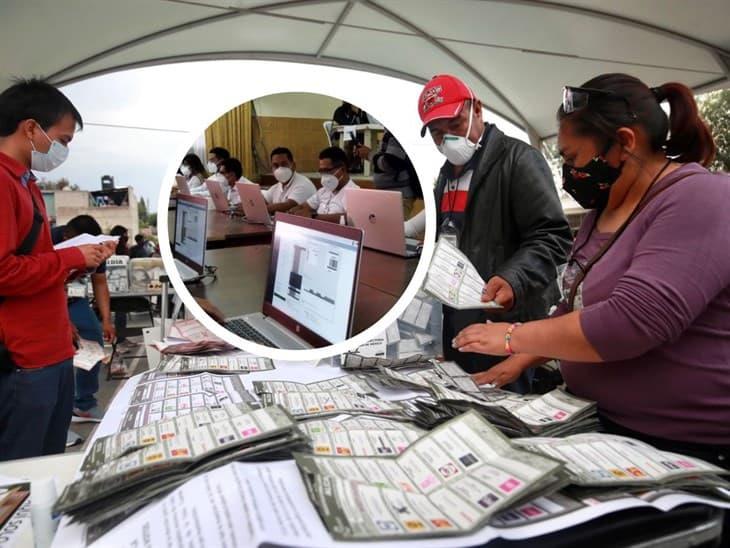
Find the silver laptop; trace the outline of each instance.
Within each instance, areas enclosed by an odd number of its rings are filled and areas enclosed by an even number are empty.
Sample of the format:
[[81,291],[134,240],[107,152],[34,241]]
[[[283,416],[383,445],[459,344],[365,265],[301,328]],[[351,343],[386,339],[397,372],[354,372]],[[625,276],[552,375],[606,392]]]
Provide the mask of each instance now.
[[271,257],[262,312],[228,319],[225,324],[228,329],[242,337],[269,346],[286,349],[299,349],[325,346],[346,340],[351,335],[359,276],[363,234],[361,229],[277,212],[272,237]]
[[231,208],[227,197],[220,183],[215,179],[206,179],[205,182],[209,194],[217,211],[229,212]]
[[176,268],[184,282],[198,279],[203,276],[205,268],[205,254],[207,242],[207,199],[203,197],[178,194],[176,208],[173,247],[173,254]]
[[191,195],[190,188],[186,178],[181,175],[175,175],[176,184],[178,189],[178,193],[187,195]]
[[258,184],[236,182],[236,186],[246,220],[251,223],[262,224],[270,226],[274,223],[268,211],[267,205],[260,188]]
[[393,191],[366,189],[346,189],[347,195],[347,207],[348,223],[356,227],[363,229],[365,233],[364,246],[373,249],[405,257],[415,257],[420,255],[421,245],[419,241],[405,237],[402,203],[402,194],[397,191]]

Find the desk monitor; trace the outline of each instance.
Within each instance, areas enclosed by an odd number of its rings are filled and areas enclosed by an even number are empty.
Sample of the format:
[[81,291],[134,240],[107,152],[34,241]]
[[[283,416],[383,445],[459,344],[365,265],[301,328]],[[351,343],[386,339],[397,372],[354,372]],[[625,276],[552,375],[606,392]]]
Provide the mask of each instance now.
[[173,255],[175,259],[199,275],[204,275],[205,255],[207,240],[207,198],[178,194],[175,221],[175,235],[173,245]]
[[263,315],[270,316],[313,346],[320,347],[346,340],[351,335],[362,251],[363,231],[357,228],[286,214],[278,212],[276,216],[272,238],[272,252],[263,307]]

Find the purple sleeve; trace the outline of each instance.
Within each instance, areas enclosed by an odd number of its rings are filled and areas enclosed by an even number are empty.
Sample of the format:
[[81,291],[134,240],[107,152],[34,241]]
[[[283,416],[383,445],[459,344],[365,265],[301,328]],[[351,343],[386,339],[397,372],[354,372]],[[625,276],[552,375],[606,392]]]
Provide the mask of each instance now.
[[[607,300],[585,307],[580,314],[580,324],[587,339],[605,361],[623,360],[639,356],[664,343],[674,341],[683,333],[721,291],[730,284],[730,224],[727,220],[727,212],[730,207],[730,178],[707,175],[677,183],[677,188],[665,196],[657,197],[644,213],[651,216],[644,226],[627,270],[618,282]],[[615,246],[622,245],[620,237]]]

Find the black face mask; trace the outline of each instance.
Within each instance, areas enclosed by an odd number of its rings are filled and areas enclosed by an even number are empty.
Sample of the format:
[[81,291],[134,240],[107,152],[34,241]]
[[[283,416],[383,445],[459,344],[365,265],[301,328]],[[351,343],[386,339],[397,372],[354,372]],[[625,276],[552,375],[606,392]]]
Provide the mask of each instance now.
[[608,202],[611,187],[620,176],[625,162],[623,162],[617,167],[612,167],[602,157],[596,156],[583,167],[574,167],[564,163],[562,168],[563,180],[563,189],[567,192],[585,209],[604,209]]

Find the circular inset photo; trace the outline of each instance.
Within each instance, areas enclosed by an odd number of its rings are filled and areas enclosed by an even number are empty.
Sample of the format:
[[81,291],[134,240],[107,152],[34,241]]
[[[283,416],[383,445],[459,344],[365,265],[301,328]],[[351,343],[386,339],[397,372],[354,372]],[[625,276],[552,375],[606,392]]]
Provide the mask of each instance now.
[[423,216],[423,191],[412,163],[398,139],[381,122],[357,106],[329,96],[309,93],[283,93],[262,97],[235,107],[213,122],[180,161],[168,208],[168,236],[176,269],[185,288],[212,317],[240,338],[268,347],[289,350],[320,348],[340,343],[372,326],[396,304],[414,276],[421,250],[418,231],[412,229],[408,219]]

